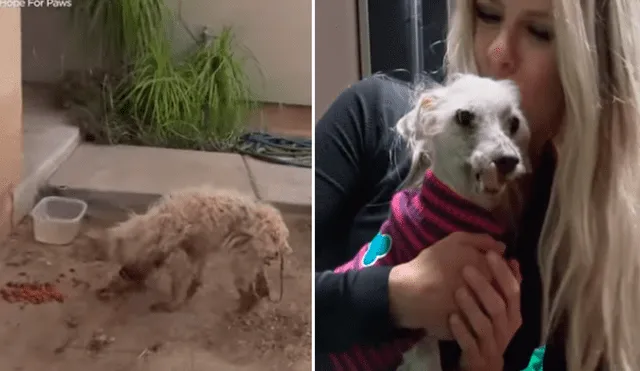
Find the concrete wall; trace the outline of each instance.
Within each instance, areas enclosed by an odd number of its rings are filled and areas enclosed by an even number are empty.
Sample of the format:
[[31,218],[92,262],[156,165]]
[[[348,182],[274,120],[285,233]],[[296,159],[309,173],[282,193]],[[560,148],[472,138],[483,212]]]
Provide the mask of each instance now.
[[4,51],[0,55],[0,242],[10,233],[13,206],[12,197],[14,187],[18,185],[21,176],[22,166],[22,101],[20,56],[21,52],[20,31],[20,8],[0,8],[0,50]]
[[42,82],[47,83],[56,82],[62,77],[65,70],[99,66],[99,59],[95,56],[83,52],[76,41],[75,35],[70,25],[69,12],[66,8],[44,8],[26,7],[21,10],[22,28],[22,79],[27,82]]
[[316,120],[320,118],[339,93],[360,78],[360,72],[357,12],[357,0],[324,0],[315,2],[316,19],[315,24],[316,31],[315,74],[316,79],[315,83],[316,91],[315,102]]
[[[278,0],[262,1],[244,0],[222,1],[198,0],[167,0],[169,6],[176,10],[181,5],[182,18],[195,29],[207,26],[216,31],[225,26],[233,26],[238,41],[248,48],[257,60],[263,76],[255,69],[249,70],[252,83],[262,101],[292,104],[311,105],[312,89],[312,23],[311,0]],[[32,82],[50,82],[59,78],[64,68],[85,66],[97,63],[95,56],[88,56],[79,51],[73,40],[73,32],[69,25],[68,10],[63,8],[23,8],[23,58],[24,80]],[[180,49],[192,42],[185,33],[177,32],[174,41],[175,48]]]

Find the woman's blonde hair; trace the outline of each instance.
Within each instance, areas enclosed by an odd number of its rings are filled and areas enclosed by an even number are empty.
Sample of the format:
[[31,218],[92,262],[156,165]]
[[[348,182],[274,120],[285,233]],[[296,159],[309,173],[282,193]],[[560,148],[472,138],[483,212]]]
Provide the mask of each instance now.
[[[572,371],[594,371],[600,362],[607,370],[640,371],[640,213],[640,0],[553,0],[558,69],[565,94],[565,116],[558,150],[559,156],[550,203],[540,240],[539,260],[543,285],[543,339],[547,340],[551,331],[565,323],[567,340],[566,346],[568,369]],[[455,1],[448,34],[446,64],[447,72],[477,72],[473,52],[473,0]]]

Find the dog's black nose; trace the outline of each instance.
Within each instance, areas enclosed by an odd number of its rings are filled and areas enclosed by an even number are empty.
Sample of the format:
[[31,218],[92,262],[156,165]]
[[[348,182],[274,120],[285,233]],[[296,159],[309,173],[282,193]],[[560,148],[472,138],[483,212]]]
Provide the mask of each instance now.
[[502,156],[495,159],[494,162],[499,172],[503,175],[508,175],[514,171],[519,162],[519,158],[515,156]]

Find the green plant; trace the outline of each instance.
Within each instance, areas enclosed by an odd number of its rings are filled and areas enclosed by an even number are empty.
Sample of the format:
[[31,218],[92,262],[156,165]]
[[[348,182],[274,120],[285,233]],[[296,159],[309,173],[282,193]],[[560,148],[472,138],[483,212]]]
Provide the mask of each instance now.
[[202,109],[202,116],[198,122],[200,131],[209,133],[215,137],[229,139],[238,135],[244,128],[244,124],[249,113],[255,107],[252,97],[249,80],[244,70],[241,60],[235,56],[233,34],[230,28],[226,28],[221,33],[212,43],[203,42],[203,46],[187,57],[182,67],[182,73],[186,80],[192,88],[195,100]]
[[73,16],[80,33],[91,40],[100,40],[101,52],[110,62],[109,68],[114,76],[121,75],[116,84],[104,86],[99,120],[94,120],[101,128],[93,136],[109,143],[133,143],[172,147],[211,150],[226,150],[231,149],[244,129],[249,113],[255,106],[249,81],[244,69],[245,60],[236,53],[237,46],[230,28],[226,28],[216,37],[204,37],[197,44],[195,49],[178,59],[174,56],[168,30],[175,25],[175,19],[168,10],[163,0],[88,0],[74,9]]
[[164,0],[84,0],[70,9],[74,26],[79,32],[83,46],[93,49],[98,46],[101,55],[117,63],[128,63],[140,53],[144,53],[150,45],[166,39],[166,28],[170,22],[170,14]]

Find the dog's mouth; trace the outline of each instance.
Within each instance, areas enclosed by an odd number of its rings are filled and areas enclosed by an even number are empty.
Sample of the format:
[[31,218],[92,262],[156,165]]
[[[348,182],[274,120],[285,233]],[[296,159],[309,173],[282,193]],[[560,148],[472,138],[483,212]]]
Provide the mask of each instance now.
[[492,188],[484,187],[483,192],[491,196],[497,196],[507,187],[504,185],[499,188]]
[[510,182],[512,182],[520,176],[520,172],[516,171],[509,174],[504,174],[498,170],[495,164],[492,164],[475,172],[476,190],[481,194],[493,198],[500,196],[505,190]]

